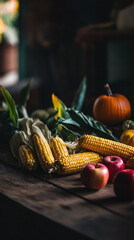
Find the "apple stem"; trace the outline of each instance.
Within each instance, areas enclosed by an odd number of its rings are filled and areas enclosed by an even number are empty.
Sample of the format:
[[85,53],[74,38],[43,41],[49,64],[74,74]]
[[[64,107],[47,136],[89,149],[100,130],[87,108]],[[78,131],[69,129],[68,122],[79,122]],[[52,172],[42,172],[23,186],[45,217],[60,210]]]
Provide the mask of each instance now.
[[105,87],[107,94],[107,96],[113,96],[113,94],[109,85],[110,84],[107,84],[103,87]]
[[118,159],[114,157],[110,160],[112,161],[116,161]]
[[96,163],[95,168],[99,168],[100,167],[98,163]]

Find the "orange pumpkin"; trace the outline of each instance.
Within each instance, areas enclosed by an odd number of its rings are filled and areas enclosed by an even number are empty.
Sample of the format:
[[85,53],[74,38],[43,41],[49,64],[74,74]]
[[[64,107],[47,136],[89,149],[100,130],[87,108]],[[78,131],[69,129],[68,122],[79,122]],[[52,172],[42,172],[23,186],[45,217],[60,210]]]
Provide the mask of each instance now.
[[112,94],[111,90],[108,84],[105,85],[105,86],[107,93],[107,95],[102,95],[97,98],[94,103],[93,108],[93,114],[95,119],[107,125],[118,125],[122,124],[125,120],[128,120],[131,114],[131,106],[129,101],[124,95],[118,94]]
[[120,142],[134,147],[134,129],[131,129],[123,131],[123,133],[122,133],[120,138]]

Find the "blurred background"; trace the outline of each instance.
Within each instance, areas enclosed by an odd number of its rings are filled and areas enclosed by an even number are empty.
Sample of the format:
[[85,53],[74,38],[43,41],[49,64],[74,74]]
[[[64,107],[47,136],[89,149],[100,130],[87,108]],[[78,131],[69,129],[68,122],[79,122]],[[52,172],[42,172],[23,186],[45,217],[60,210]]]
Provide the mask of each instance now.
[[51,106],[51,96],[53,92],[58,97],[69,107],[71,104],[75,93],[84,76],[87,78],[87,91],[83,111],[88,115],[92,110],[92,106],[94,101],[97,96],[104,93],[104,84],[109,83],[113,91],[123,94],[128,97],[132,105],[134,101],[134,66],[134,0],[70,0],[66,1],[60,0],[25,0],[21,1],[13,0],[0,0],[0,84],[8,89],[16,101],[21,87],[30,79],[34,79],[31,90],[30,98],[28,102],[28,110],[32,111],[38,108],[47,108]]

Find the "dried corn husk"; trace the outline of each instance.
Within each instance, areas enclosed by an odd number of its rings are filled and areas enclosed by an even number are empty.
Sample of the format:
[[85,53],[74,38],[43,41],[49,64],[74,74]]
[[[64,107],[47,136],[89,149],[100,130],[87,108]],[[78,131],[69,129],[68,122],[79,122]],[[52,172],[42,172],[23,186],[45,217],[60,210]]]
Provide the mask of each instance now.
[[67,149],[68,147],[69,154],[75,154],[76,152],[77,147],[78,143],[78,142],[77,138],[76,141],[71,142],[67,141],[65,142]]
[[[21,130],[16,130],[14,134],[11,138],[10,141],[10,148],[13,156],[19,160],[19,157],[18,150],[21,145],[24,144],[28,145],[32,150],[34,152],[33,140],[32,138],[34,134],[36,134],[42,138],[42,139],[47,140],[47,141],[50,146],[51,139],[54,137],[51,132],[45,124],[39,120],[34,120],[31,118],[23,118],[19,120]],[[78,144],[78,142],[77,140],[73,142],[65,142],[69,152],[69,154],[73,154],[76,153],[76,148]]]
[[35,120],[37,121],[34,121],[31,127],[32,129],[32,134],[36,133],[38,135],[42,138],[44,139],[45,138],[50,145],[51,140],[53,137],[50,130],[48,129],[47,125],[46,125],[42,122],[39,120]]
[[19,165],[20,163],[20,159],[18,150],[21,145],[24,144],[28,145],[33,151],[33,148],[29,141],[29,139],[25,132],[24,131],[20,131],[16,130],[14,134],[11,138],[9,143],[10,145],[10,149],[12,154],[14,158],[18,159]]
[[14,157],[17,158],[18,158],[18,147],[19,149],[20,145],[24,144],[28,145],[33,151],[33,146],[32,135],[35,133],[42,137],[42,138],[46,137],[49,142],[51,138],[51,134],[46,125],[40,121],[39,120],[35,121],[31,118],[21,118],[23,119],[19,119],[20,127],[21,125],[21,130],[16,130],[14,134],[11,138],[10,141],[10,145],[11,151]]

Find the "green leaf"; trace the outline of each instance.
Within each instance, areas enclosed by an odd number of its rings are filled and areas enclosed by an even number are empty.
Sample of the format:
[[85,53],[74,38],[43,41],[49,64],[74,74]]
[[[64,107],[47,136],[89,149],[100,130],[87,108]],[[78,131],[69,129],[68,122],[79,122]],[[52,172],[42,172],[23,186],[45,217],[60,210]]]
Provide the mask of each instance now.
[[62,137],[64,141],[72,141],[76,138],[77,134],[69,129],[65,126],[62,124],[58,124],[56,127],[56,134],[61,137]]
[[19,118],[17,109],[14,101],[10,94],[6,89],[1,86],[0,86],[2,94],[7,104],[9,112],[10,118],[13,123],[14,127],[18,128],[19,127],[19,123],[18,118]]
[[67,108],[65,104],[56,96],[55,96],[53,92],[52,96],[52,100],[53,106],[55,110],[56,112],[57,110],[57,113],[55,117],[55,119],[61,118],[62,117],[66,119],[69,117],[69,116],[66,110],[67,110]]
[[75,109],[80,111],[82,108],[84,100],[87,87],[87,81],[86,77],[84,77],[77,91],[73,101],[72,107]]
[[77,136],[77,134],[80,135],[81,133],[81,127],[76,121],[72,121],[74,120],[70,118],[68,119],[59,118],[58,120],[58,124],[61,124],[62,125],[71,131],[75,132],[76,134]]
[[119,141],[107,128],[106,126],[97,121],[90,117],[89,118],[84,115],[83,113],[73,109],[69,109],[67,110],[71,118],[80,125],[80,128],[85,132],[83,133],[87,133],[91,134],[91,133],[99,137],[101,137],[109,139],[116,141]]
[[75,110],[76,109],[68,108],[67,111],[72,119],[76,122],[82,127],[85,128],[86,127],[87,129],[88,123],[89,125],[88,119],[83,113],[83,112]]
[[89,123],[92,128],[95,135],[99,137],[101,137],[112,140],[117,141],[119,141],[107,128],[106,126],[97,121],[94,121],[89,119]]
[[20,93],[19,105],[18,103],[19,106],[24,106],[25,104],[28,99],[29,95],[30,87],[33,80],[34,79],[30,79],[27,84],[23,87]]
[[58,121],[60,123],[62,123],[66,125],[71,126],[72,125],[73,126],[80,127],[80,125],[75,121],[70,118],[69,119],[59,118]]

